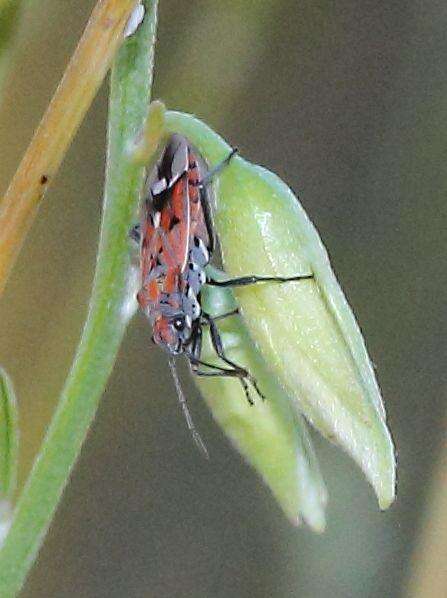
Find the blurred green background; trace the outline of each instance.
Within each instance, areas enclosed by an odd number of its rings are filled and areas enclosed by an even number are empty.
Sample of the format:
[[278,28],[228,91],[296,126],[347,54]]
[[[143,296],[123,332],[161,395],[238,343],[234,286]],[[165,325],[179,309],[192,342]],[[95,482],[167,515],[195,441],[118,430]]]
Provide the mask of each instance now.
[[[39,558],[23,593],[24,598],[73,597],[270,597],[329,598],[407,596],[413,550],[424,526],[430,479],[445,439],[446,356],[445,351],[446,226],[447,86],[447,4],[438,0],[385,2],[346,0],[339,2],[305,0],[253,1],[160,0],[159,41],[157,49],[154,94],[170,107],[197,114],[251,159],[275,171],[294,188],[325,242],[342,285],[361,324],[381,384],[398,455],[398,499],[390,511],[380,514],[370,487],[344,454],[316,437],[317,449],[330,494],[327,531],[322,537],[290,526],[256,475],[241,460],[216,427],[184,369],[184,383],[196,423],[213,457],[208,464],[195,449],[180,412],[164,355],[150,344],[150,325],[139,315],[131,323],[98,415]],[[0,360],[15,382],[21,412],[21,484],[26,477],[70,365],[85,317],[94,268],[101,209],[107,105],[107,84],[94,103],[39,214],[0,305]],[[3,88],[0,115],[1,188],[5,189],[53,92],[87,20],[94,0],[44,0],[26,3],[18,25],[15,51]]]

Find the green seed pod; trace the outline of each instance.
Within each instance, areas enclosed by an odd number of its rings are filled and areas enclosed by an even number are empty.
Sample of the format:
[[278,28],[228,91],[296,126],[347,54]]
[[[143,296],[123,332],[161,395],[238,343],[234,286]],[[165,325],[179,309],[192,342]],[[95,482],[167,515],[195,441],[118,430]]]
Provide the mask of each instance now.
[[[267,398],[263,401],[253,388],[249,390],[255,405],[250,405],[239,380],[232,378],[195,378],[200,390],[216,420],[238,450],[261,475],[291,522],[297,526],[302,518],[314,531],[320,532],[324,530],[325,518],[326,491],[303,417],[293,411],[288,397],[269,372],[259,353],[255,349],[240,316],[236,314],[218,321],[218,325],[226,356],[249,371]],[[208,315],[215,316],[233,311],[237,307],[232,292],[228,289],[205,286],[202,296],[202,306]],[[209,333],[204,329],[202,359],[207,362],[226,366],[217,356],[211,344]],[[218,277],[217,271],[210,268],[214,278]]]
[[[296,282],[261,284],[235,289],[235,296],[250,334],[273,375],[291,398],[296,408],[326,437],[345,449],[359,465],[374,488],[381,508],[387,508],[395,497],[395,461],[393,444],[387,427],[381,396],[359,327],[331,269],[327,254],[317,233],[294,194],[277,176],[236,156],[218,177],[214,220],[221,246],[225,270],[229,277],[252,275],[288,277],[313,273],[314,279]],[[231,148],[207,126],[189,115],[169,111],[166,116],[167,127],[188,137],[212,166],[227,156]]]

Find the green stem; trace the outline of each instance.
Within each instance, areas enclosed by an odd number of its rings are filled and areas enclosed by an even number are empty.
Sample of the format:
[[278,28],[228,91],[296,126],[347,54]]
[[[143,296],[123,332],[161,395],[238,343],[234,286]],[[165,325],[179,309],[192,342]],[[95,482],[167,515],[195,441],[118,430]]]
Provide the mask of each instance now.
[[9,377],[4,370],[0,366],[0,471],[0,493],[1,499],[7,498],[10,501],[16,489],[19,437],[18,439],[18,416],[17,403],[12,383]]
[[129,316],[125,307],[129,294],[129,252],[128,231],[135,216],[142,177],[142,167],[130,159],[126,148],[141,128],[147,115],[151,91],[156,20],[157,0],[145,0],[147,14],[137,33],[124,42],[112,71],[104,209],[95,278],[86,325],[58,407],[16,508],[13,524],[0,554],[0,597],[7,598],[17,595],[38,552],[95,414],[104,388],[112,368]]

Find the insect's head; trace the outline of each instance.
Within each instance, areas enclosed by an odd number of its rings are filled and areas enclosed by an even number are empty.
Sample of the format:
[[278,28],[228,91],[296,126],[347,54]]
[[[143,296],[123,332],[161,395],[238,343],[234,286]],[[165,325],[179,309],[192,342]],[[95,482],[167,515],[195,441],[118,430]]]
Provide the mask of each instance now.
[[182,314],[178,314],[169,317],[165,316],[161,316],[153,323],[153,341],[169,353],[174,355],[182,353],[186,344],[190,341],[192,334],[192,321],[189,316]]

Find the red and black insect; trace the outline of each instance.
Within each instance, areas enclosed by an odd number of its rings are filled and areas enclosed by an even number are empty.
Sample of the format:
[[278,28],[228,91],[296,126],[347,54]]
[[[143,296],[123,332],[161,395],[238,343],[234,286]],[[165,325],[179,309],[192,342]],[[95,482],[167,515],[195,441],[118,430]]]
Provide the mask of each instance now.
[[[212,179],[231,159],[234,154],[234,149],[225,160],[212,170],[208,170],[206,163],[185,137],[174,133],[170,138],[154,171],[147,177],[144,187],[140,224],[133,229],[131,235],[140,245],[141,287],[137,296],[139,306],[149,319],[153,328],[153,341],[170,354],[170,363],[180,400],[190,429],[196,441],[204,448],[191,420],[175,369],[173,357],[182,354],[186,356],[195,375],[204,376],[223,376],[239,378],[249,402],[253,403],[249,389],[250,384],[263,399],[255,380],[246,369],[235,363],[226,356],[215,321],[235,313],[223,314],[217,318],[212,318],[202,310],[200,300],[201,288],[206,284],[221,286],[241,286],[264,282],[282,282],[311,278],[311,275],[288,278],[249,276],[222,281],[216,281],[207,276],[205,269],[211,258],[215,245],[211,214]],[[202,328],[209,325],[212,345],[227,368],[201,361]]]

